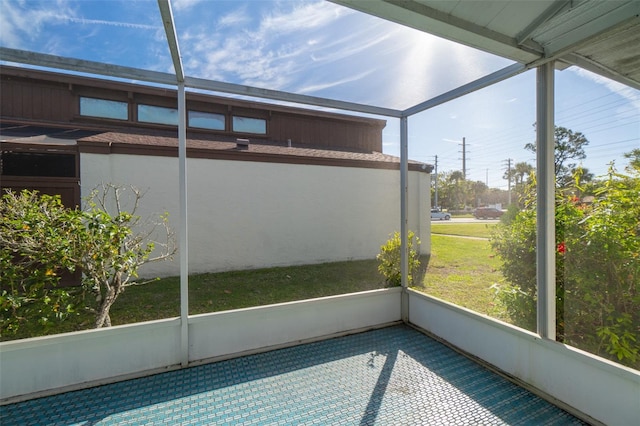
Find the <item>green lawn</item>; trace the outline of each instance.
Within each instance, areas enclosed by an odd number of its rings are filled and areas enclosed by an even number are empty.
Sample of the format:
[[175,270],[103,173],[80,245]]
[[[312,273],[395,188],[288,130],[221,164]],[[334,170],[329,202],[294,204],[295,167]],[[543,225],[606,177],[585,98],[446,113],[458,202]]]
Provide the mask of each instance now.
[[492,229],[496,224],[492,223],[432,223],[431,228],[432,234],[442,234],[488,238]]
[[[490,285],[502,281],[502,276],[499,270],[500,262],[493,254],[488,240],[461,238],[439,235],[432,235],[432,252],[424,278],[420,285],[413,287],[419,291],[499,319],[505,319],[494,299],[494,292]],[[462,224],[464,226],[481,224]]]
[[[384,278],[377,272],[377,260],[364,260],[362,261],[340,262],[312,265],[204,274],[191,276],[189,280],[189,313],[196,314],[249,307],[384,288],[385,284]],[[112,324],[118,324],[179,316],[179,277],[171,277],[147,285],[130,287],[112,307]]]
[[[384,279],[377,270],[378,263],[375,259],[299,266],[204,274],[189,276],[189,313],[194,314],[220,311],[377,289],[387,287]],[[421,269],[427,268],[415,289],[476,311],[502,319],[494,302],[491,285],[500,281],[499,260],[493,256],[487,240],[451,237],[437,234],[437,232],[479,237],[488,235],[490,225],[473,223],[469,224],[433,224],[432,255],[423,257]],[[144,285],[128,287],[112,307],[111,315],[112,325],[117,325],[179,316],[180,285],[178,277],[169,277]],[[93,319],[89,313],[83,313],[67,321],[52,326],[46,333],[51,334],[91,328]],[[41,334],[33,332],[26,323],[16,336],[2,336],[2,340],[30,337]]]
[[[193,275],[189,277],[189,314],[196,314],[220,311],[364,291],[387,287],[384,279],[377,270],[378,262],[374,260],[355,261],[320,264]],[[180,316],[180,288],[179,277],[169,277],[143,285],[127,287],[112,307],[111,313],[112,325],[118,325]],[[82,312],[63,322],[52,324],[44,334],[36,323],[24,323],[16,335],[3,335],[0,340],[9,340],[87,329],[92,327],[93,317],[89,312]]]

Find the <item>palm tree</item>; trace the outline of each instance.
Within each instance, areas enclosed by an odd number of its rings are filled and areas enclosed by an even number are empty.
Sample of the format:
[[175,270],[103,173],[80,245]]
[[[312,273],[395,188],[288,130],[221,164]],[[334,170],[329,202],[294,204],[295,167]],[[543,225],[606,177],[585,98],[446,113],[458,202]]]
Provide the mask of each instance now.
[[527,181],[530,175],[534,172],[535,168],[531,165],[525,162],[520,162],[515,164],[513,171],[515,185],[522,184],[525,182],[525,177]]

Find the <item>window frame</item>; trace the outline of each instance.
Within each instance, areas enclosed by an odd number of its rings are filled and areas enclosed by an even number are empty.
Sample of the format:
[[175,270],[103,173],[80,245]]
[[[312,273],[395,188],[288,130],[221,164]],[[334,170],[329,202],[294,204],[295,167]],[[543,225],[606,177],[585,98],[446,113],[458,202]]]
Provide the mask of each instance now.
[[[218,131],[227,132],[227,114],[217,112],[203,111],[195,109],[187,109],[187,127],[192,129],[214,131]],[[222,128],[218,128],[198,126],[192,124],[192,119],[191,115],[192,113],[212,116],[216,116],[221,117]]]
[[[240,114],[232,114],[230,119],[231,121],[231,132],[241,134],[255,135],[264,136],[268,135],[268,121],[266,118],[258,117],[253,117],[248,115]],[[243,120],[249,120],[260,121],[264,123],[264,131],[256,132],[252,131],[240,130],[236,129],[236,119]]]
[[[135,122],[139,123],[157,125],[176,127],[178,126],[179,120],[178,109],[170,107],[145,103],[136,102],[135,104],[136,118]],[[140,115],[141,108],[147,108],[154,109],[158,112],[165,111],[171,111],[175,113],[175,123],[171,122],[163,121],[141,120]]]
[[[129,121],[130,119],[129,103],[125,101],[92,96],[80,95],[78,97],[78,113],[80,117],[87,118],[98,119],[113,120],[121,122]],[[123,118],[112,116],[93,114],[89,114],[83,113],[83,99],[84,100],[99,101],[112,104],[112,105],[119,104],[125,107],[125,117]]]

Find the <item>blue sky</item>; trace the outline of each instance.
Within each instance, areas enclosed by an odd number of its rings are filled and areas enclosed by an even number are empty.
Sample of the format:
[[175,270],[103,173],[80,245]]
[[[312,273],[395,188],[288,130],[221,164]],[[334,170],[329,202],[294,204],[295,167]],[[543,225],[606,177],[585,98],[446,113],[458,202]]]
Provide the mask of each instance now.
[[[392,108],[404,109],[506,66],[510,61],[323,1],[243,1],[173,0],[172,4],[186,75]],[[173,71],[156,0],[67,1],[0,0],[0,46],[166,72]],[[508,160],[534,162],[533,155],[522,147],[535,139],[532,125],[535,120],[535,72],[530,72],[412,117],[409,122],[410,158],[431,163],[437,154],[440,171],[462,169],[461,138],[466,137],[468,179],[485,181],[492,187],[507,187],[501,178]],[[604,174],[611,159],[623,168],[622,154],[640,146],[640,92],[582,70],[573,67],[556,73],[556,124],[584,133],[590,141],[584,166],[597,174]],[[384,152],[395,155],[399,154],[399,128],[397,120],[389,118],[384,134]]]

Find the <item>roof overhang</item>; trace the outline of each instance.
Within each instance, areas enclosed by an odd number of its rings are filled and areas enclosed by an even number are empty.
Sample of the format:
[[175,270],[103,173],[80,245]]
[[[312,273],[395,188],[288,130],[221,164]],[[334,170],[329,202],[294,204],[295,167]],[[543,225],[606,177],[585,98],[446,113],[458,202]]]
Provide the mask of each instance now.
[[391,21],[531,66],[535,66],[554,60],[559,67],[575,65],[640,90],[640,0],[494,0],[472,1],[412,0],[331,0],[336,3]]

